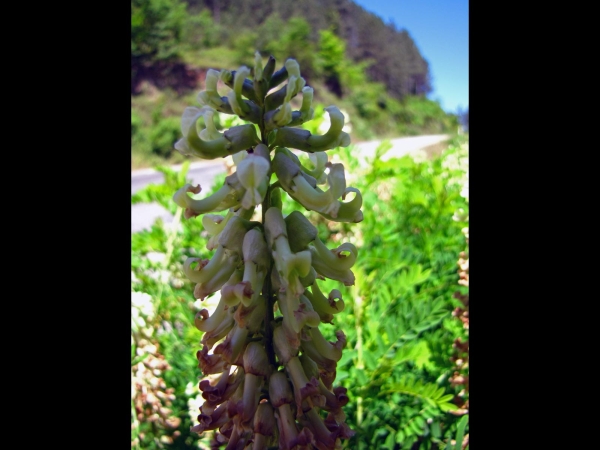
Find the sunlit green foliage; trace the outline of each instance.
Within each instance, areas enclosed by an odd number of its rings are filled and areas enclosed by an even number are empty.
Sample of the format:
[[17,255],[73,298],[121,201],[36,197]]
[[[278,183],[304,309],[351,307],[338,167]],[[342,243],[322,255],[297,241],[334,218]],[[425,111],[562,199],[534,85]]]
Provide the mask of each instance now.
[[[348,425],[358,433],[345,446],[354,449],[458,449],[463,436],[468,434],[467,416],[462,420],[450,412],[457,408],[453,401],[459,390],[448,382],[454,367],[450,359],[454,340],[465,333],[461,323],[450,314],[459,301],[451,297],[458,289],[457,261],[466,244],[461,230],[466,224],[452,219],[456,209],[463,208],[468,214],[468,203],[459,195],[465,178],[466,156],[462,142],[456,140],[442,156],[429,161],[416,161],[408,156],[386,159],[386,146],[382,145],[366,165],[358,157],[354,147],[334,150],[354,177],[351,183],[363,192],[364,222],[351,225],[318,221],[319,234],[324,239],[356,242],[360,247],[360,256],[355,267],[356,284],[342,291],[346,307],[335,319],[335,326],[323,328],[323,334],[333,341],[333,331],[342,325],[347,337],[347,345],[338,364],[337,379],[348,391],[350,402],[345,409]],[[186,166],[180,174],[161,167],[166,180],[163,185],[149,186],[132,197],[133,202],[157,201],[175,215],[175,227],[154,226],[151,230],[132,234],[132,270],[137,280],[132,283],[132,290],[151,294],[158,312],[153,324],[156,328],[155,339],[172,368],[165,376],[166,385],[174,388],[177,398],[172,409],[183,421],[178,429],[180,434],[168,448],[193,448],[197,438],[189,433],[190,420],[188,412],[186,387],[197,371],[197,362],[188,349],[198,345],[199,335],[192,324],[194,311],[191,285],[180,272],[181,261],[205,245],[206,239],[198,220],[180,221],[171,199],[173,188],[184,183]],[[171,434],[167,430],[151,436],[147,432],[144,449],[159,449],[160,433]],[[167,255],[163,263],[152,262],[147,256],[151,251]],[[323,291],[339,286],[322,282]],[[166,328],[174,331],[167,333],[157,331]],[[296,208],[284,205],[284,212]]]
[[178,56],[183,24],[186,19],[186,4],[180,0],[131,0],[131,58],[139,61],[171,59]]
[[465,224],[453,220],[453,213],[459,208],[467,208],[466,202],[460,195],[465,167],[450,168],[448,162],[466,156],[459,145],[453,145],[443,155],[430,161],[416,162],[409,156],[384,160],[386,146],[381,146],[367,167],[361,171],[351,151],[341,149],[342,160],[358,171],[356,186],[364,193],[365,219],[356,238],[361,241],[360,270],[356,270],[356,285],[347,292],[352,297],[351,308],[342,312],[340,319],[346,326],[349,351],[345,351],[338,367],[338,377],[344,377],[343,385],[358,398],[351,401],[357,408],[348,413],[358,434],[348,444],[348,448],[380,448],[384,449],[407,448],[418,442],[421,449],[435,448],[454,436],[457,418],[448,412],[457,408],[451,401],[458,392],[447,382],[453,368],[450,359],[453,340],[463,332],[460,323],[450,315],[457,302],[452,297],[458,286],[457,259],[466,246],[461,230]]

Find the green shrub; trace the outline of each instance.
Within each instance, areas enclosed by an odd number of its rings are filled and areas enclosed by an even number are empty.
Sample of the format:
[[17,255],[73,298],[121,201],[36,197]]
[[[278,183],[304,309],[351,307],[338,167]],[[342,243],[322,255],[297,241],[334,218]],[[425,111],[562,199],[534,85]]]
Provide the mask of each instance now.
[[[466,244],[461,230],[466,224],[453,219],[454,212],[461,208],[468,212],[468,205],[460,194],[465,174],[464,147],[458,139],[442,156],[430,161],[415,161],[409,157],[385,159],[386,146],[382,145],[366,167],[361,164],[352,147],[336,150],[353,179],[347,181],[363,193],[364,222],[352,226],[315,219],[314,213],[306,212],[318,226],[319,236],[324,240],[355,242],[361,250],[355,269],[356,285],[343,291],[346,308],[335,318],[335,329],[343,324],[347,345],[338,364],[337,380],[348,389],[350,404],[344,408],[349,426],[358,432],[345,447],[360,449],[434,449],[451,448],[451,440],[461,440],[468,432],[467,421],[449,413],[457,406],[452,402],[458,390],[448,382],[453,370],[452,345],[456,338],[466,336],[463,327],[450,313],[459,302],[452,297],[458,282],[456,263]],[[154,449],[171,439],[170,448],[192,448],[198,440],[188,431],[191,424],[188,402],[194,399],[187,386],[197,372],[197,362],[188,349],[197,345],[200,333],[193,327],[193,287],[180,271],[181,262],[188,256],[209,257],[204,248],[207,239],[198,220],[181,221],[181,213],[171,200],[173,191],[185,182],[186,164],[180,174],[163,167],[166,183],[147,187],[132,197],[133,202],[157,201],[175,215],[174,226],[165,227],[158,223],[150,230],[132,234],[132,291],[150,293],[157,314],[149,323],[156,331],[152,338],[170,366],[163,376],[168,388],[173,388],[176,397],[169,409],[182,421],[176,431],[139,425],[144,437],[141,448]],[[322,330],[325,337],[334,341],[332,325]],[[339,286],[335,283],[322,282],[323,291]],[[164,254],[163,262],[157,262],[150,257],[154,253]],[[291,204],[284,205],[284,212],[298,208]]]
[[219,45],[222,32],[221,27],[214,21],[208,9],[206,9],[197,14],[188,16],[183,25],[182,36],[182,40],[189,49],[196,49],[211,48]]
[[179,138],[181,133],[180,128],[180,119],[176,117],[165,117],[160,120],[150,129],[149,136],[152,152],[164,158],[168,158],[174,153],[174,144]]
[[255,44],[258,38],[258,35],[255,31],[243,30],[231,37],[231,46],[235,53],[237,64],[243,64],[244,62],[253,61]]
[[[416,162],[408,156],[381,161],[387,147],[382,145],[368,167],[356,177],[355,185],[364,193],[364,220],[354,238],[362,248],[356,271],[356,285],[344,293],[350,307],[341,312],[339,320],[344,324],[348,342],[344,355],[338,366],[338,377],[344,386],[358,398],[350,401],[356,408],[348,411],[348,422],[358,433],[348,443],[348,448],[417,449],[441,448],[456,435],[458,418],[448,412],[458,407],[452,402],[458,390],[448,382],[453,370],[452,356],[454,339],[465,334],[460,322],[450,316],[458,301],[452,297],[458,286],[456,263],[465,244],[461,230],[466,224],[453,220],[454,211],[467,206],[460,193],[465,174],[464,167],[449,168],[450,161],[464,159],[464,150],[458,141],[441,156],[431,161]],[[341,149],[342,160],[352,174],[360,166],[351,149]],[[353,236],[347,229],[328,230],[343,239]]]
[[148,135],[148,130],[140,114],[133,108],[131,110],[131,147],[132,155],[141,155],[151,152],[150,141]]
[[179,53],[183,26],[186,15],[186,4],[180,0],[131,0],[131,55],[133,60],[142,62],[174,59]]

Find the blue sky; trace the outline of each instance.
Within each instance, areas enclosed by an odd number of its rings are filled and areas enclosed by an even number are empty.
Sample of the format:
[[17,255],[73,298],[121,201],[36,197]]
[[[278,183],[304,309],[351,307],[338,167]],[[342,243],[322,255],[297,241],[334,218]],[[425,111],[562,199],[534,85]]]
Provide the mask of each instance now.
[[415,42],[421,54],[429,63],[433,90],[428,97],[439,102],[446,112],[456,112],[458,107],[465,109],[469,106],[469,49],[468,45],[469,37],[468,18],[469,0],[353,0],[368,11],[377,15],[386,23],[394,22],[398,29],[405,29]]

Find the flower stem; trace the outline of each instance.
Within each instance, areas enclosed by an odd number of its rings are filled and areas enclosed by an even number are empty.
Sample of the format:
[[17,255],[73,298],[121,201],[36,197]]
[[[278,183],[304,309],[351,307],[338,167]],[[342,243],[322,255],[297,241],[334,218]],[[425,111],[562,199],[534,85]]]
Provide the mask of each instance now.
[[[271,277],[271,273],[273,269],[274,263],[272,255],[269,255],[269,266],[263,287],[263,295],[266,301],[265,323],[264,324],[265,329],[264,332],[265,348],[269,362],[273,367],[277,367],[273,343],[273,331],[272,324],[274,320],[274,296],[272,290]],[[270,207],[272,187],[270,181],[265,196],[261,206],[262,222],[264,225],[266,210]],[[259,125],[261,138],[261,142],[268,148],[268,137],[265,131],[264,118],[264,106],[261,109],[261,119]]]

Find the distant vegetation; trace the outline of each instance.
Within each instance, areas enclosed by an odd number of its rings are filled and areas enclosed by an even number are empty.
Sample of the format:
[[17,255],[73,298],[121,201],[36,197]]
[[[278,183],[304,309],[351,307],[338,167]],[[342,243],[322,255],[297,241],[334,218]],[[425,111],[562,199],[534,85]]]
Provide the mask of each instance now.
[[348,0],[297,0],[290,2],[271,0],[131,0],[132,132],[132,167],[138,167],[184,160],[172,147],[179,134],[179,118],[185,106],[195,103],[195,95],[203,86],[205,71],[209,68],[220,69],[253,64],[253,53],[247,48],[256,48],[265,58],[270,54],[276,57],[280,68],[286,57],[294,57],[300,64],[308,85],[315,87],[318,103],[339,105],[352,119],[352,137],[357,140],[425,134],[455,133],[459,125],[459,116],[445,113],[438,103],[425,97],[431,90],[429,67],[406,30],[398,30],[394,24],[385,24],[380,18]]

